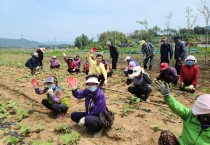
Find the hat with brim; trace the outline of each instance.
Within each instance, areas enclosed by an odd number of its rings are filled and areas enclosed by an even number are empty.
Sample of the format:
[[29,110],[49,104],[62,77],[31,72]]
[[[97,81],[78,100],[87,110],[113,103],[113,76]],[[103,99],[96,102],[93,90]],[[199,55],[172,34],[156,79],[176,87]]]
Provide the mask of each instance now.
[[195,115],[210,114],[210,94],[204,94],[200,96],[199,96],[195,102],[195,104],[192,109],[193,114]]
[[126,61],[127,61],[131,59],[131,57],[129,56],[125,56],[127,57],[123,60]]
[[87,79],[85,83],[86,84],[90,83],[94,83],[99,84],[99,82],[97,78],[95,77],[91,77]]
[[54,77],[48,77],[46,81],[44,82],[47,83],[54,83]]
[[133,73],[129,75],[129,78],[133,78],[137,76],[142,72],[143,74],[144,70],[144,69],[139,66],[135,66],[133,69]]
[[185,59],[185,63],[187,61],[195,61],[196,64],[197,62],[197,61],[195,57],[191,55],[189,56]]
[[57,57],[56,56],[52,56],[53,59],[57,59]]
[[161,63],[160,67],[160,71],[165,70],[169,67],[168,64],[169,63]]
[[140,45],[142,45],[146,43],[145,40],[141,40],[140,43]]
[[133,70],[134,68],[135,66],[136,68],[136,65],[134,61],[131,61],[129,64],[128,68],[129,70]]
[[42,48],[39,49],[44,53],[45,52],[45,48],[44,47]]

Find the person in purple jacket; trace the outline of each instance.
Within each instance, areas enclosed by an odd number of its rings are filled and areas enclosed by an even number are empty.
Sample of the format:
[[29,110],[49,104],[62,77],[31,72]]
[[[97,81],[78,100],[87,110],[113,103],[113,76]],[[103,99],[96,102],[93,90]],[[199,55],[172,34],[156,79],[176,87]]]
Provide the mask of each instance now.
[[179,79],[179,75],[177,74],[176,69],[168,65],[168,63],[163,62],[162,64],[161,62],[160,69],[160,73],[158,77],[155,79],[160,80],[161,80],[165,82],[171,84],[169,83],[174,83],[172,84],[176,85]]
[[50,68],[53,69],[59,69],[60,65],[59,61],[58,61],[56,56],[52,56],[51,60],[50,61]]
[[95,132],[94,135],[94,137],[101,137],[103,129],[99,124],[99,114],[104,111],[106,111],[106,98],[104,93],[100,88],[98,85],[99,85],[98,77],[97,76],[93,74],[94,75],[89,75],[86,77],[86,81],[85,83],[87,87],[87,88],[81,91],[77,89],[77,82],[73,75],[68,77],[68,82],[72,89],[72,93],[74,97],[78,99],[82,99],[85,98],[85,112],[74,112],[71,114],[71,118],[74,122],[78,123],[79,126],[84,126],[88,128],[91,131]]

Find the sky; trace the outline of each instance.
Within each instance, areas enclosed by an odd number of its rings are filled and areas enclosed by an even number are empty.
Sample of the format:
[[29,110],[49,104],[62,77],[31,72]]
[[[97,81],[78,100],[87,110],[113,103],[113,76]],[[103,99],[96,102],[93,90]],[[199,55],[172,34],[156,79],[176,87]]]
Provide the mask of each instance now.
[[[197,8],[199,0],[0,0],[0,38],[4,38],[17,39],[21,38],[43,42],[44,41],[74,41],[75,38],[83,34],[87,35],[90,38],[97,40],[99,34],[104,32],[113,30],[122,32],[126,34],[133,32],[133,31],[145,28],[135,21],[140,21],[147,20],[149,28],[156,26],[156,25],[162,29],[166,28],[165,23],[165,18],[170,12],[174,13],[171,19],[171,28],[183,28],[187,26],[186,17],[186,8],[189,7],[193,10],[192,15],[199,15],[195,25],[205,26],[205,22],[203,16],[198,12]],[[208,5],[210,8],[210,1],[207,0]]]

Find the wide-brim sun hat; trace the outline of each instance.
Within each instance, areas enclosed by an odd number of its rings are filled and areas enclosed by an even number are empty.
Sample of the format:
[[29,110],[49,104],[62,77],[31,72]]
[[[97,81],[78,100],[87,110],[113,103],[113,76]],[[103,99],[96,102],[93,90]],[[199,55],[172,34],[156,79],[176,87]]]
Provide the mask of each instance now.
[[210,114],[210,94],[204,94],[200,96],[199,96],[195,102],[195,103],[192,109],[193,114],[195,115]]
[[107,40],[106,45],[111,45],[111,41],[108,41]]
[[52,56],[53,59],[57,59],[57,57],[56,56]]
[[142,45],[146,43],[145,40],[141,40],[140,43],[140,45]]
[[39,49],[44,53],[45,52],[45,48],[43,47]]
[[133,78],[139,75],[141,72],[144,73],[144,69],[139,66],[135,66],[133,69],[133,73],[129,75],[129,78]]
[[123,60],[126,61],[127,61],[131,59],[131,57],[129,56],[125,56],[127,57]]
[[54,83],[54,77],[51,76],[47,78],[45,82],[46,83]]
[[87,79],[85,83],[85,84],[90,83],[94,83],[99,84],[99,82],[97,78],[95,77],[91,77]]
[[131,70],[135,69],[133,68],[136,67],[136,65],[134,61],[131,61],[128,66],[129,71],[130,70]]
[[165,70],[169,67],[168,64],[168,63],[163,62],[165,63],[161,63],[160,67],[160,71]]
[[185,62],[191,60],[191,61],[195,61],[196,64],[197,62],[197,61],[195,57],[191,55],[189,55],[185,60]]

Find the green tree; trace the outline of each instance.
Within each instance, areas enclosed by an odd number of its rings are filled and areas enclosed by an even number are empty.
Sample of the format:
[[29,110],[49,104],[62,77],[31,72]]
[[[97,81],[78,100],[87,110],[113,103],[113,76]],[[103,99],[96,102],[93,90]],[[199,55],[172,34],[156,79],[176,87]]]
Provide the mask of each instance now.
[[84,47],[90,44],[91,42],[92,44],[92,40],[89,39],[88,36],[87,36],[83,34],[82,35],[75,38],[74,45],[76,47],[80,47],[78,48],[83,47]]

